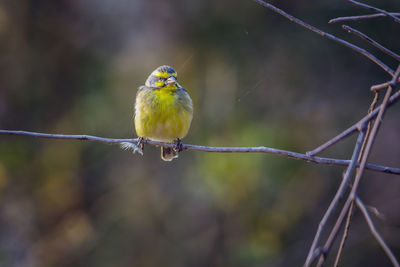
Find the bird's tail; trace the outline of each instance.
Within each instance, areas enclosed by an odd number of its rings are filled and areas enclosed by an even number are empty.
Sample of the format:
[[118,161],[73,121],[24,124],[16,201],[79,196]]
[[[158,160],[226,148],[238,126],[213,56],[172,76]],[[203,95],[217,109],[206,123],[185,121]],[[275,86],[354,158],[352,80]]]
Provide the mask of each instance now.
[[178,158],[178,152],[174,149],[170,147],[161,147],[161,159],[165,161],[171,161],[175,158]]

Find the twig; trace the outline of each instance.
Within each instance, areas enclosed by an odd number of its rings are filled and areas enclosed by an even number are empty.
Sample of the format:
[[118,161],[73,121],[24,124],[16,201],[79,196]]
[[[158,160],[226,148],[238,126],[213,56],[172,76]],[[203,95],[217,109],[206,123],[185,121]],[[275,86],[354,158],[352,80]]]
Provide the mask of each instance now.
[[[317,266],[322,266],[326,258],[327,253],[330,249],[337,236],[337,234],[342,225],[344,217],[348,211],[351,203],[355,198],[358,187],[362,176],[364,172],[366,163],[368,158],[378,130],[383,118],[393,87],[390,85],[388,88],[376,119],[375,121],[362,158],[360,164],[360,166],[358,170],[350,193],[335,224],[324,246],[323,250],[325,253],[320,256]],[[399,65],[394,76],[393,81],[397,80],[400,74],[400,65]]]
[[[307,155],[312,156],[313,156],[325,150],[348,136],[353,133],[356,132],[360,125],[371,120],[375,118],[381,109],[382,105],[380,105],[369,114],[367,115],[359,121],[338,135],[331,139],[326,142],[315,149],[311,151],[306,152]],[[397,101],[400,99],[400,91],[398,91],[390,97],[387,103],[387,107],[388,107],[392,105]],[[388,85],[392,83],[392,81],[387,83]]]
[[[373,120],[369,120],[367,125],[366,138],[365,138],[362,146],[361,151],[357,160],[359,162],[360,162],[365,149],[366,144],[371,132],[371,129]],[[367,114],[369,114],[375,109],[379,99],[379,91],[375,91],[373,101],[372,101],[368,110]]]
[[[187,150],[208,152],[231,153],[261,153],[274,154],[290,158],[302,160],[318,164],[341,166],[347,166],[350,164],[350,160],[346,160],[320,157],[311,157],[301,153],[267,147],[263,146],[255,147],[215,147],[205,146],[186,144],[182,144],[183,150]],[[76,135],[54,134],[41,133],[25,131],[5,130],[0,130],[0,135],[10,135],[27,136],[39,138],[56,139],[79,140],[83,140],[107,144],[120,144],[126,142],[137,144],[138,138],[132,139],[120,139],[106,138],[88,135]],[[366,168],[373,171],[382,172],[391,174],[400,175],[400,168],[395,168],[373,164],[367,164]],[[144,139],[142,142],[145,144],[156,146],[172,147],[176,144],[148,140]]]
[[[355,16],[340,17],[332,19],[328,22],[331,24],[334,23],[350,21],[354,21],[366,19],[371,19],[381,17],[385,17],[388,15],[381,13],[365,15]],[[400,13],[389,13],[390,15],[395,16],[400,16]]]
[[[337,267],[338,266],[345,243],[346,240],[349,232],[352,216],[354,207],[354,201],[352,201],[349,209],[345,225],[345,228],[343,232],[342,238],[340,242],[339,247],[333,267]],[[366,135],[363,141],[360,152],[358,156],[357,162],[360,162],[364,152],[367,141],[370,135],[372,123],[373,122],[372,120],[368,122],[366,131]],[[368,114],[372,112],[375,109],[379,99],[379,91],[376,91],[374,95],[373,101],[372,101],[368,110]]]
[[368,36],[361,32],[351,27],[346,25],[342,25],[342,28],[349,32],[354,34],[367,41],[377,48],[399,61],[400,61],[400,55],[397,54],[378,43]]
[[333,267],[338,267],[339,261],[341,257],[342,253],[348,234],[350,228],[351,220],[353,212],[354,205],[354,201],[352,201],[348,213],[347,217],[344,231],[342,237],[337,254],[335,260]]
[[323,37],[327,38],[343,45],[365,56],[383,69],[392,76],[394,75],[394,71],[389,67],[366,50],[359,47],[344,40],[334,36],[306,23],[299,19],[292,16],[280,9],[274,6],[273,5],[262,0],[254,0],[263,6],[268,8],[277,13],[283,16],[293,22],[305,28],[314,32]]
[[386,11],[369,5],[352,0],[344,0],[356,6],[360,7],[365,8],[378,13],[382,13],[387,16],[392,18],[395,22],[400,23],[400,19],[390,13]]
[[[381,89],[387,88],[392,82],[393,81],[389,81],[387,82],[371,86],[370,90],[373,91],[377,91]],[[400,83],[400,79],[398,79],[397,82]]]
[[356,198],[356,204],[363,214],[367,222],[371,232],[377,241],[384,251],[391,261],[393,265],[393,266],[398,267],[400,266],[399,263],[393,253],[380,235],[376,229],[370,216],[365,206],[361,200],[357,197]]
[[304,266],[307,267],[313,262],[318,255],[316,249],[320,239],[322,233],[328,220],[332,213],[335,209],[339,201],[342,197],[355,167],[357,163],[357,159],[362,147],[363,141],[365,137],[365,127],[362,128],[359,134],[353,153],[349,167],[348,167],[340,185],[334,197],[325,213],[318,226],[318,228],[313,241],[306,260]]

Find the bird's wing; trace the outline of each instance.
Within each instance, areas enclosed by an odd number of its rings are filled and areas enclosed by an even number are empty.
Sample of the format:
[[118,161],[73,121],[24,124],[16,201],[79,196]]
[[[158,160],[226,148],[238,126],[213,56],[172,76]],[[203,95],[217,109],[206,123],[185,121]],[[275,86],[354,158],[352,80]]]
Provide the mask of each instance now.
[[185,88],[181,87],[177,90],[178,98],[178,100],[181,104],[185,110],[186,110],[191,113],[193,113],[193,106],[192,101],[190,97]]

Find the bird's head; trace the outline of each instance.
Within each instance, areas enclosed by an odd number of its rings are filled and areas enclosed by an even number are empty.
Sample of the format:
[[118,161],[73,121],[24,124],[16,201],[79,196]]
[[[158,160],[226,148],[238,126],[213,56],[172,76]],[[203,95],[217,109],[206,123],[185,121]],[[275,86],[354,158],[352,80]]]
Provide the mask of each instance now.
[[145,83],[145,86],[154,88],[158,88],[160,89],[162,88],[171,90],[175,90],[180,87],[180,86],[177,81],[177,72],[171,67],[167,65],[163,65],[154,70],[147,79]]

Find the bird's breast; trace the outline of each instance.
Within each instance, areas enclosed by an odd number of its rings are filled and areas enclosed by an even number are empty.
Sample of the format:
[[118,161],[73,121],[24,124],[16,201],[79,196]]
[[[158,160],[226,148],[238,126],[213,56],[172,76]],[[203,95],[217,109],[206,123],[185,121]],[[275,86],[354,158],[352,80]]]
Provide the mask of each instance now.
[[170,142],[177,138],[182,138],[187,134],[192,118],[192,113],[184,106],[192,103],[185,103],[185,101],[181,101],[177,91],[165,90],[160,89],[158,90],[153,90],[140,92],[137,97],[135,109],[135,126],[138,136],[149,138],[149,139],[159,141]]

